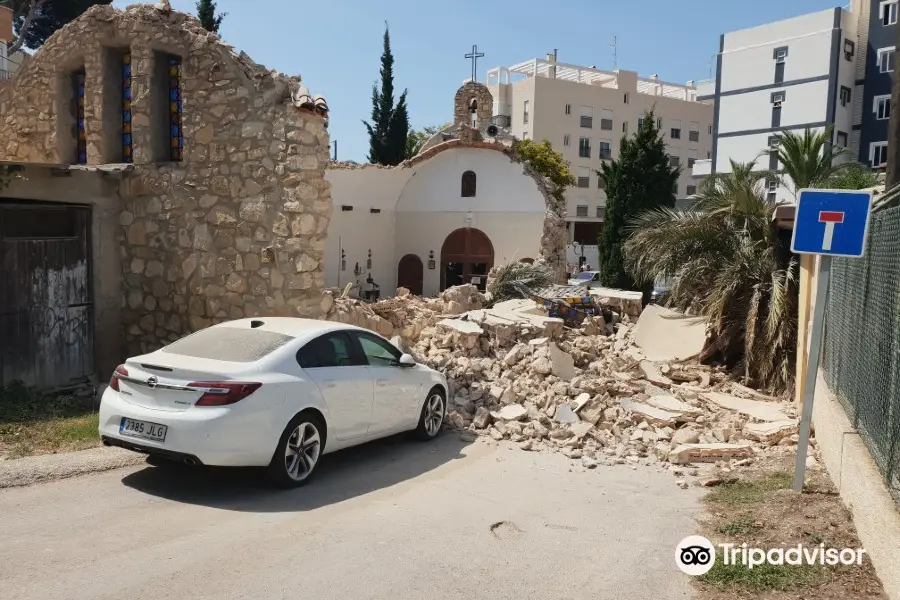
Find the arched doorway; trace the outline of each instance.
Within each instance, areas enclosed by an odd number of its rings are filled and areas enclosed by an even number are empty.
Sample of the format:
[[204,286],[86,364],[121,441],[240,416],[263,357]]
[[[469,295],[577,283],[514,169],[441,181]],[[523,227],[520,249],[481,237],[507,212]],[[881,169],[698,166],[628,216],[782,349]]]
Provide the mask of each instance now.
[[398,264],[397,286],[408,288],[413,295],[423,295],[423,286],[424,270],[422,261],[417,255],[411,254],[407,254],[402,257]]
[[491,241],[485,233],[475,228],[461,228],[450,233],[445,240],[441,249],[440,273],[441,277],[441,291],[451,286],[472,283],[481,291],[485,291],[487,275],[493,265],[494,259],[494,251]]

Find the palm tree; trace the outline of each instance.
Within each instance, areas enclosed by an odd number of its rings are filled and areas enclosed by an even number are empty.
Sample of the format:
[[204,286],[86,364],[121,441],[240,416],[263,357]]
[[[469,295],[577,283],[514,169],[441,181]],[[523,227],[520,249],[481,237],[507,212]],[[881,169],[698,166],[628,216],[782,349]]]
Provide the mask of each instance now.
[[769,174],[754,170],[755,162],[741,163],[731,162],[731,173],[716,175],[707,180],[696,206],[689,211],[662,208],[646,212],[630,222],[631,236],[625,246],[626,266],[636,279],[647,280],[670,277],[675,280],[667,301],[671,306],[707,317],[710,323],[709,334],[700,360],[716,360],[742,370],[747,380],[761,388],[784,392],[793,384],[796,343],[796,262],[770,222],[774,204],[767,201],[761,181]]
[[843,169],[854,163],[842,162],[835,164],[835,160],[850,153],[847,148],[836,147],[831,144],[832,132],[830,128],[818,132],[807,128],[801,133],[786,131],[778,135],[778,161],[782,166],[781,183],[791,190],[795,197],[800,189],[811,187],[824,186],[827,181]]

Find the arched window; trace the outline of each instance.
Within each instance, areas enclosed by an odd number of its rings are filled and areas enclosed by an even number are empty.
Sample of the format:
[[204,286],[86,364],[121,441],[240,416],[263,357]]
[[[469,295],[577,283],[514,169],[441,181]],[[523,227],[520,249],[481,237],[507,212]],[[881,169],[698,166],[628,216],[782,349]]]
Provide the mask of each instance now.
[[472,171],[467,171],[462,174],[461,187],[461,197],[476,197],[476,174]]

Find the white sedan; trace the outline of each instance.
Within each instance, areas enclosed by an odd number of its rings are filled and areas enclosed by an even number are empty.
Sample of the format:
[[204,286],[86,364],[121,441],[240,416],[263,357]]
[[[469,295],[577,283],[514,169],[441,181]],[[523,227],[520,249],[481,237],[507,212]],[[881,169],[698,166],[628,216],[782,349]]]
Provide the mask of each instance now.
[[290,487],[306,482],[323,454],[401,432],[413,431],[424,440],[436,438],[444,421],[448,388],[443,374],[419,364],[382,337],[363,329],[333,322],[281,317],[234,320],[206,328],[149,354],[131,358],[117,368],[101,400],[99,432],[103,443],[189,464],[201,465],[265,467],[275,483]]

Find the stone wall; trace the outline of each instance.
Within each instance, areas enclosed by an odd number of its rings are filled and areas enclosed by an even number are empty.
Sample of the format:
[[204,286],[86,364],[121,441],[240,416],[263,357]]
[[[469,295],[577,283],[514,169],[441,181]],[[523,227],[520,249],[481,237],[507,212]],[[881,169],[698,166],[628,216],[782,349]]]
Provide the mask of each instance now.
[[[71,76],[83,68],[86,82],[85,115],[89,166],[122,161],[121,132],[121,56],[130,51],[132,64],[134,168],[120,186],[121,211],[113,217],[119,221],[126,354],[144,352],[218,321],[257,315],[321,316],[324,284],[323,251],[332,209],[329,187],[323,176],[330,149],[325,114],[294,100],[301,80],[272,72],[239,55],[190,15],[169,11],[161,5],[135,5],[123,11],[98,5],[55,34],[18,74],[9,93],[0,98],[0,159],[48,163],[74,163]],[[168,160],[167,59],[170,55],[182,58],[184,153],[181,162]]]

